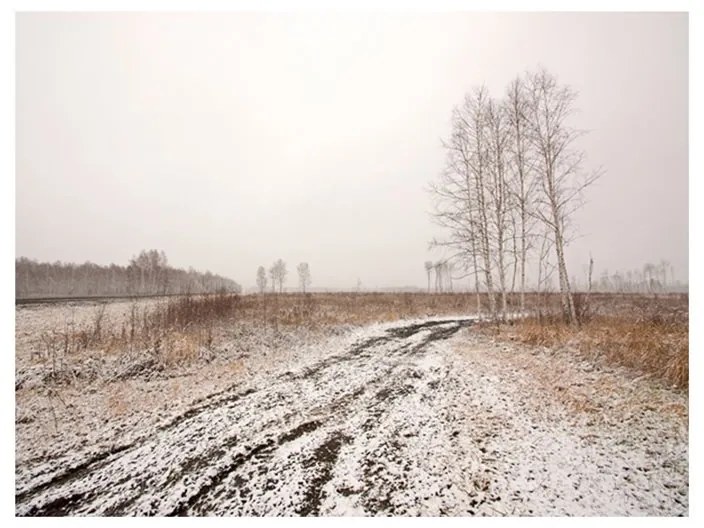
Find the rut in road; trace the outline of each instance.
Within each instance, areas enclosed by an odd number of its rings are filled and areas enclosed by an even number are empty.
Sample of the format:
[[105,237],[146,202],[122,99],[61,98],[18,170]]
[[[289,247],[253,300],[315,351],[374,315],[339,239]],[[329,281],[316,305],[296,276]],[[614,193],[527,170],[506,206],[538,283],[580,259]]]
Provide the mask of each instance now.
[[16,485],[16,514],[25,515],[311,515],[355,512],[361,514],[403,514],[413,510],[422,501],[436,501],[440,512],[477,499],[461,475],[477,461],[458,445],[450,370],[444,363],[439,343],[474,322],[470,318],[428,321],[389,328],[312,364],[273,377],[261,378],[257,385],[246,390],[233,388],[206,398],[181,415],[135,441],[90,456],[71,467],[44,471]]

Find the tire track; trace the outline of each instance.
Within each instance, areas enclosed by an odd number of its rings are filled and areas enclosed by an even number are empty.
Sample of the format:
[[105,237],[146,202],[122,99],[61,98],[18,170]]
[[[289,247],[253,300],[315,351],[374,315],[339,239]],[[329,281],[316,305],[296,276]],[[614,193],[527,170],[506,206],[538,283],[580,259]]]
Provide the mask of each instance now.
[[[24,489],[16,495],[16,514],[21,515],[131,514],[162,515],[206,514],[219,508],[223,513],[238,514],[253,508],[260,514],[267,514],[267,504],[253,505],[255,488],[278,486],[272,493],[278,493],[287,473],[295,474],[300,482],[292,494],[294,498],[284,497],[282,510],[301,515],[319,515],[326,494],[323,488],[331,481],[339,455],[362,435],[372,433],[395,399],[402,399],[410,393],[406,378],[414,376],[409,364],[434,342],[448,338],[473,322],[467,318],[426,322],[391,328],[354,344],[342,353],[331,355],[297,371],[262,380],[259,385],[244,390],[232,388],[206,398],[154,430],[122,446],[98,453],[44,481],[22,483]],[[235,501],[230,509],[223,505],[229,500]]]

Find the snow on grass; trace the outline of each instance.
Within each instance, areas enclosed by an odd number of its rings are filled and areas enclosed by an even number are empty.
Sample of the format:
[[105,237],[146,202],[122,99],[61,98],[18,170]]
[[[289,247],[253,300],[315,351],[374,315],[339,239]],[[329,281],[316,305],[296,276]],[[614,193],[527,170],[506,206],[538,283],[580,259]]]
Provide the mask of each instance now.
[[134,379],[121,385],[123,398],[134,392],[144,403],[126,402],[127,412],[101,423],[88,417],[106,395],[102,387],[80,399],[86,408],[63,409],[61,419],[73,418],[73,432],[55,432],[56,445],[29,437],[29,424],[19,424],[17,482],[17,514],[218,515],[687,515],[688,492],[686,395],[654,386],[649,381],[628,379],[620,370],[599,371],[565,353],[499,345],[471,331],[472,318],[461,316],[410,320],[352,328],[338,336],[291,334],[276,347],[243,328],[212,363],[176,378]]

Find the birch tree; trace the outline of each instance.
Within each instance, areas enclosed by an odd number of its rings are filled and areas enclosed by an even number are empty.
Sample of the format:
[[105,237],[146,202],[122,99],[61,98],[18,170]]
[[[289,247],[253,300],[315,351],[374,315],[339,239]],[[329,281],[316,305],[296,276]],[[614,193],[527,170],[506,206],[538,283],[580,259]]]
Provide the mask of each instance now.
[[310,285],[311,281],[311,276],[310,272],[309,263],[304,262],[297,265],[297,270],[299,278],[299,282],[302,292],[306,294],[306,288]]
[[[497,316],[495,289],[498,283],[501,315],[506,316],[508,291],[515,292],[517,274],[520,275],[520,307],[524,310],[528,266],[531,248],[541,239],[538,257],[538,288],[544,287],[551,279],[553,269],[557,271],[563,311],[569,323],[577,323],[577,318],[565,256],[565,248],[570,240],[570,223],[573,213],[582,203],[582,193],[601,173],[586,174],[582,169],[583,153],[576,148],[576,139],[582,134],[569,126],[568,119],[573,111],[576,95],[569,87],[561,86],[547,71],[541,70],[513,80],[501,101],[492,100],[484,87],[477,88],[465,96],[462,105],[453,109],[450,135],[442,144],[446,154],[446,163],[438,183],[429,187],[434,199],[433,217],[436,223],[447,229],[449,237],[431,242],[431,247],[440,246],[453,251],[450,257],[433,265],[436,272],[436,290],[442,290],[448,275],[446,262],[459,262],[467,274],[474,274],[478,311],[480,307],[480,275],[488,294],[490,313]],[[549,258],[548,251],[554,252],[554,259]]]
[[506,256],[508,245],[509,225],[508,221],[511,205],[509,189],[507,178],[507,156],[509,136],[506,117],[500,104],[489,99],[486,107],[487,151],[487,180],[486,185],[488,200],[488,210],[491,221],[490,234],[493,245],[499,282],[501,316],[505,319],[507,307]]
[[485,87],[480,87],[465,97],[463,111],[460,115],[460,123],[463,127],[468,143],[468,157],[466,161],[473,180],[474,201],[476,205],[476,221],[474,225],[479,244],[477,244],[481,258],[486,288],[489,300],[489,308],[492,315],[496,314],[493,280],[491,269],[491,249],[489,241],[489,232],[488,211],[486,195],[487,163],[487,146],[488,140],[486,136],[487,108],[489,101],[489,95]]
[[[492,274],[492,247],[490,241],[490,219],[487,187],[489,175],[488,161],[487,110],[489,99],[488,92],[483,86],[466,95],[462,105],[454,109],[452,115],[452,128],[449,138],[442,143],[446,153],[446,167],[441,174],[441,181],[430,189],[435,199],[434,219],[439,225],[448,228],[450,235],[447,240],[435,241],[430,245],[447,247],[455,250],[450,259],[460,261],[467,274],[474,274],[478,311],[481,306],[479,291],[479,274],[483,277],[485,287],[488,294],[490,311],[495,314],[494,285]],[[436,276],[436,288],[440,285]]]
[[438,292],[442,292],[442,265],[441,261],[436,261],[433,266],[435,273],[435,289],[436,293]]
[[278,285],[279,293],[283,293],[283,285],[285,282],[287,274],[286,264],[282,259],[278,259],[273,265],[275,280]]
[[257,277],[256,281],[259,292],[261,295],[266,290],[267,282],[266,270],[263,266],[259,266],[257,273]]
[[278,270],[275,262],[269,269],[268,272],[271,285],[271,293],[275,293],[276,289],[276,285],[278,276]]
[[431,275],[433,267],[433,263],[430,261],[426,261],[424,264],[425,269],[427,276],[427,290],[429,294],[430,292],[430,285]]
[[[465,273],[464,277],[473,275],[477,305],[477,312],[481,312],[480,287],[479,275],[480,271],[479,258],[479,226],[477,212],[478,204],[474,197],[475,186],[470,157],[470,144],[466,118],[462,114],[463,108],[454,108],[452,116],[452,130],[450,136],[442,145],[446,152],[446,166],[440,176],[440,182],[429,187],[434,200],[434,222],[447,229],[450,236],[444,240],[431,242],[431,247],[439,246],[451,249],[453,257],[461,266]],[[433,262],[428,262],[430,269],[434,269]]]
[[554,77],[544,69],[526,76],[528,127],[528,140],[536,155],[536,170],[538,179],[537,208],[534,213],[548,228],[553,240],[563,312],[570,324],[577,324],[577,318],[565,258],[565,247],[569,240],[567,232],[571,215],[581,204],[582,191],[599,176],[597,172],[586,175],[582,172],[583,152],[576,149],[575,142],[582,133],[570,127],[567,120],[573,112],[577,94],[570,87],[559,85]]
[[[530,214],[535,186],[535,180],[532,176],[529,145],[527,138],[528,125],[527,121],[528,103],[524,82],[519,76],[511,82],[506,93],[505,108],[510,128],[509,150],[510,154],[510,168],[512,175],[512,192],[516,208],[517,228],[513,230],[519,241],[520,247],[514,242],[514,248],[518,250],[516,262],[520,270],[520,310],[524,312],[525,306],[526,276],[526,265],[532,232],[531,218]],[[514,266],[514,278],[516,268]]]

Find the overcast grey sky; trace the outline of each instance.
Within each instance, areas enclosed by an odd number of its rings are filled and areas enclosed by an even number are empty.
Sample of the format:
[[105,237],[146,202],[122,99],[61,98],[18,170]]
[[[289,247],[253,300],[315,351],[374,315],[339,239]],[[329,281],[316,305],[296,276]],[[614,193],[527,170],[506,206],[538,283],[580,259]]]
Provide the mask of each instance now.
[[427,250],[428,240],[441,233],[429,220],[430,200],[425,188],[444,166],[440,139],[448,133],[451,110],[473,86],[483,83],[498,97],[515,75],[541,65],[580,92],[574,125],[591,131],[579,144],[587,152],[587,167],[603,166],[606,173],[588,193],[588,203],[577,215],[581,236],[567,252],[571,275],[581,276],[591,251],[598,271],[641,267],[646,261],[671,260],[677,279],[686,280],[688,269],[688,27],[687,14],[391,14],[36,14],[17,15],[16,254],[38,259],[123,264],[142,248],[164,249],[173,265],[215,271],[251,287],[257,267],[281,257],[289,263],[290,285],[297,262],[310,262],[314,286],[354,287],[358,277],[366,287],[425,285],[424,261],[438,256]]

